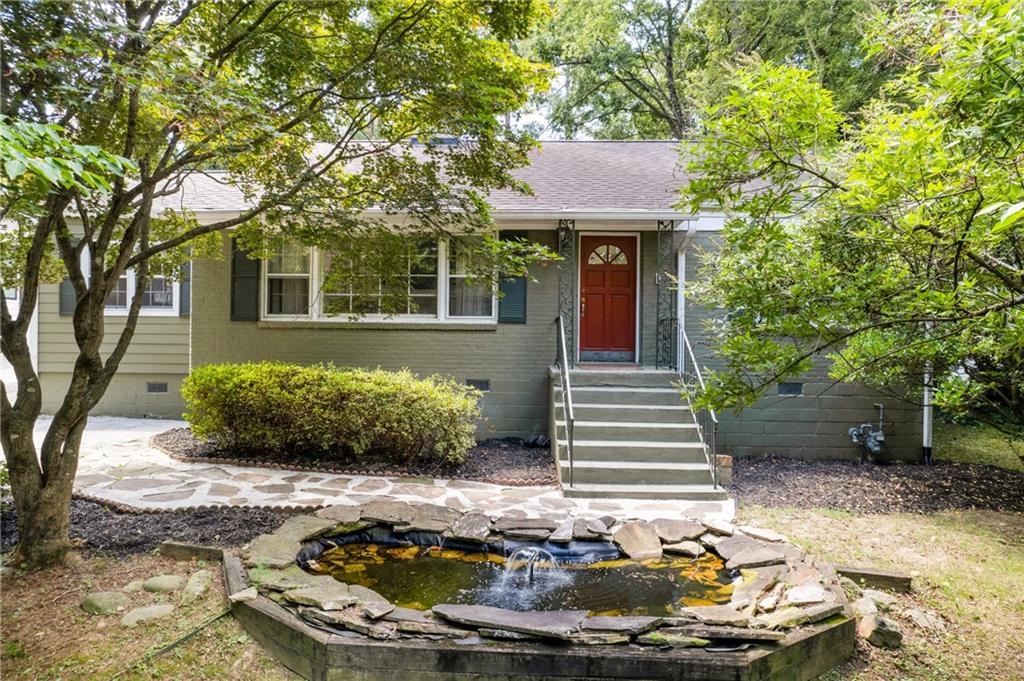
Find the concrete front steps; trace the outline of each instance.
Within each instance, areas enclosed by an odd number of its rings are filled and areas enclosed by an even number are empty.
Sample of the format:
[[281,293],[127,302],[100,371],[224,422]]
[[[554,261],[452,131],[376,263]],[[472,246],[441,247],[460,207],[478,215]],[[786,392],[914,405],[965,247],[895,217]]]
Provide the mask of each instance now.
[[698,431],[688,404],[674,385],[679,378],[675,372],[638,369],[595,369],[577,368],[570,373],[575,421],[572,485],[570,479],[564,406],[558,378],[553,381],[552,398],[554,409],[554,447],[564,494],[569,497],[608,498],[642,498],[688,500],[720,500],[729,498],[724,489],[714,486]]

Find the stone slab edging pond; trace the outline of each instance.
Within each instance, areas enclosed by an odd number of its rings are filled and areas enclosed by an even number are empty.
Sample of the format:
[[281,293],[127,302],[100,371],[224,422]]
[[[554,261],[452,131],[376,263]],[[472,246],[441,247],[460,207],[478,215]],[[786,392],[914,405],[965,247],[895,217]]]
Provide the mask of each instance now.
[[[834,568],[817,561],[770,530],[680,518],[639,521],[611,518],[572,518],[559,522],[544,518],[492,517],[476,512],[458,512],[445,507],[382,500],[358,506],[336,506],[288,519],[277,532],[257,537],[242,555],[224,553],[225,576],[234,614],[256,640],[293,671],[308,679],[394,680],[489,679],[813,679],[851,656],[855,643],[855,624]],[[440,604],[425,612],[397,607],[369,588],[306,572],[300,568],[333,544],[323,539],[361,532],[378,525],[396,532],[436,532],[447,538],[495,546],[505,540],[560,543],[601,540],[613,543],[624,555],[637,561],[654,560],[669,552],[678,556],[712,552],[741,576],[727,604],[685,607],[665,617],[589,616],[584,611],[562,610],[524,612],[471,604]]]

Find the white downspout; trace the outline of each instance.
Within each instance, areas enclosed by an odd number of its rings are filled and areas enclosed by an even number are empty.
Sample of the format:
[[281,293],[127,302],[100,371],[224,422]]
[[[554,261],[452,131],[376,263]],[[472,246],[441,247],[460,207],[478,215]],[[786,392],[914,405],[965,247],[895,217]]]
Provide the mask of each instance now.
[[[680,334],[685,331],[685,308],[686,260],[686,252],[696,233],[696,219],[687,219],[687,228],[677,252],[677,318],[678,330]],[[685,350],[680,341],[677,345],[677,367],[682,367],[683,354]]]
[[923,397],[922,430],[922,456],[924,465],[930,465],[932,461],[933,408],[932,403],[931,370],[931,364],[930,362],[925,365]]

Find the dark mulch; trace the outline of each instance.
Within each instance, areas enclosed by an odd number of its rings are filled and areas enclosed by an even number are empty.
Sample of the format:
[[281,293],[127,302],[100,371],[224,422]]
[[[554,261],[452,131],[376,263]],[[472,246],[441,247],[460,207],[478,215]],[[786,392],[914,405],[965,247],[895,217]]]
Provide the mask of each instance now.
[[[153,513],[123,513],[93,502],[76,499],[72,501],[70,537],[74,540],[80,540],[92,551],[120,557],[152,551],[164,540],[171,539],[225,547],[242,545],[259,534],[274,532],[291,512],[271,510],[232,508],[213,508]],[[13,503],[0,504],[0,552],[5,553],[14,547],[19,539]]]
[[938,511],[976,509],[1024,512],[1024,473],[988,466],[939,462],[931,466],[908,464],[879,465],[837,461],[807,461],[774,457],[734,458],[733,483],[730,490],[739,503],[772,507],[829,508],[859,513],[883,513],[904,512],[929,513]]
[[435,462],[418,461],[410,463],[387,461],[368,455],[360,460],[346,453],[298,452],[255,452],[220,448],[193,436],[189,428],[175,428],[152,437],[153,444],[179,459],[259,466],[273,466],[285,468],[310,469],[352,475],[369,475],[395,477],[429,477],[472,480],[508,485],[552,485],[557,482],[550,450],[545,447],[532,447],[518,439],[493,439],[482,442],[469,451],[464,462],[457,465]]

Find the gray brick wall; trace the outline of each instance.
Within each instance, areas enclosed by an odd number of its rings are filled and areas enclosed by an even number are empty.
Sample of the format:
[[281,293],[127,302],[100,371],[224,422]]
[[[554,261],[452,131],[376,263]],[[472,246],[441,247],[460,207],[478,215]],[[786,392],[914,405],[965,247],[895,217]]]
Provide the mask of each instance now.
[[[878,414],[875,403],[885,404],[888,459],[917,460],[920,456],[921,430],[921,411],[919,407],[855,385],[836,383],[829,379],[827,362],[822,358],[807,375],[792,380],[804,383],[804,396],[768,395],[739,414],[728,412],[720,414],[719,452],[738,456],[768,454],[810,459],[855,459],[859,451],[846,434],[849,427],[869,422],[877,424]],[[714,316],[711,311],[698,305],[687,295],[686,330],[702,367],[720,367],[706,329],[706,322]],[[716,232],[698,232],[687,255],[686,278],[691,282],[696,280],[701,259],[699,251],[713,252],[719,238]]]

